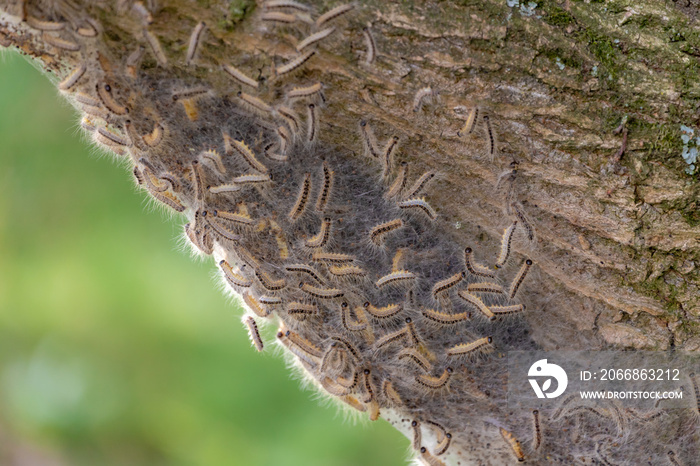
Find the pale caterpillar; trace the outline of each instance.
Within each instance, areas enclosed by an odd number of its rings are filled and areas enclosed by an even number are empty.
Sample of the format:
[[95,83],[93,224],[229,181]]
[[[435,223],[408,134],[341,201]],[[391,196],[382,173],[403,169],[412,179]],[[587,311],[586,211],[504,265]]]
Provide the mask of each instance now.
[[[126,56],[64,29],[50,36],[80,45],[78,49],[47,46],[75,69],[85,62],[85,72],[64,84],[66,95],[96,100],[111,126],[90,119],[100,143],[117,143],[125,161],[143,169],[141,157],[159,170],[136,171],[144,190],[187,216],[189,240],[224,263],[220,277],[243,295],[256,318],[281,321],[280,343],[291,350],[309,377],[337,391],[339,399],[375,417],[389,416],[389,407],[400,410],[406,418],[418,419],[416,405],[420,405],[423,426],[440,411],[438,404],[448,392],[456,400],[467,399],[464,383],[469,376],[493,390],[500,364],[486,352],[530,347],[525,330],[508,319],[470,319],[470,310],[491,318],[507,313],[533,313],[515,299],[528,274],[505,268],[497,272],[474,261],[490,232],[478,240],[443,233],[449,208],[431,188],[443,188],[430,171],[406,190],[408,162],[394,168],[392,157],[408,157],[418,174],[427,169],[417,159],[426,154],[412,153],[416,139],[403,130],[401,149],[396,149],[396,130],[386,131],[386,121],[371,117],[378,134],[390,141],[384,151],[370,138],[369,157],[362,159],[362,135],[352,130],[345,136],[334,118],[342,110],[334,106],[335,80],[322,81],[330,41],[315,40],[293,55],[300,38],[312,37],[332,20],[359,8],[354,4],[344,5],[307,23],[287,11],[301,11],[294,2],[268,2],[269,7],[295,17],[294,26],[301,28],[278,56],[260,52],[259,65],[238,56],[226,56],[226,62],[240,69],[260,71],[260,80],[229,72],[221,63],[209,62],[211,41],[194,40],[182,36],[178,45],[160,29],[158,12],[154,11],[152,27],[162,39],[169,60],[153,34],[133,25],[124,25],[124,55],[142,47],[152,54],[129,62],[137,71],[127,77],[120,75]],[[299,69],[306,82],[327,82],[328,110],[310,115],[311,135],[300,135],[301,123],[295,113],[304,108],[284,100],[290,93],[292,74]],[[345,358],[366,377],[349,388],[324,372],[323,359],[332,338],[345,338],[354,356]],[[450,429],[451,448],[416,445],[416,455],[448,457],[465,445],[479,445],[468,433],[436,417],[438,424]],[[485,357],[470,362],[474,375],[446,369],[450,357],[479,353]],[[172,89],[207,89],[196,107],[198,118],[184,108],[187,93],[173,95]],[[469,414],[476,420],[492,417],[505,425],[504,413],[493,407],[474,406]],[[420,355],[437,369],[428,376],[399,372],[415,365]],[[510,236],[501,265],[519,251],[518,236]],[[362,26],[353,22],[354,13],[346,15],[349,31],[360,43]],[[191,80],[169,78],[165,65],[187,73]],[[231,78],[257,94],[230,92]],[[95,61],[98,50],[114,71],[110,76]],[[312,310],[302,322],[284,313],[299,309]],[[343,129],[364,118],[343,112]],[[223,32],[212,24],[205,34],[218,39]],[[263,33],[285,41],[284,35],[265,27]],[[381,74],[387,52],[379,64],[367,72]],[[299,99],[316,98],[315,91],[305,89]],[[527,412],[513,416],[524,422],[531,422]],[[373,230],[391,221],[396,228]],[[274,148],[282,139],[285,145],[279,154]],[[111,30],[108,23],[94,30],[107,32]],[[477,249],[462,256],[466,244]],[[506,277],[512,280],[510,288],[500,285]],[[313,7],[301,13],[317,17]],[[160,177],[166,172],[176,184]],[[557,455],[564,448],[551,445]],[[238,205],[248,206],[245,215]],[[356,311],[364,309],[366,320]],[[429,83],[416,83],[414,90]]]

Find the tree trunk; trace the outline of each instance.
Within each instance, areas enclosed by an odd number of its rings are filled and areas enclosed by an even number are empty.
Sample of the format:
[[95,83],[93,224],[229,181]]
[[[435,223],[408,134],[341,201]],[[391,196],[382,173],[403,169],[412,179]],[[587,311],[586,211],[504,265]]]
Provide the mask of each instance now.
[[[85,126],[94,131],[96,141],[132,160],[142,183],[156,198],[188,215],[192,242],[221,261],[225,276],[236,291],[247,293],[247,303],[260,317],[270,310],[255,308],[263,295],[302,305],[296,313],[271,307],[291,334],[279,336],[315,381],[356,408],[387,418],[412,439],[416,429],[404,420],[415,420],[425,439],[413,439],[418,456],[430,463],[441,433],[425,427],[434,421],[452,431],[454,437],[444,462],[503,464],[519,456],[494,426],[513,432],[523,445],[530,431],[530,412],[512,414],[488,399],[504,392],[502,363],[484,356],[473,364],[475,387],[423,394],[397,374],[399,365],[376,355],[390,332],[405,328],[410,351],[411,326],[379,326],[361,311],[365,300],[403,299],[404,286],[386,291],[380,279],[402,269],[421,276],[401,306],[418,330],[414,350],[435,364],[434,376],[450,374],[436,348],[493,333],[495,353],[518,349],[700,349],[700,210],[698,103],[700,96],[700,37],[695,7],[648,0],[626,3],[484,1],[368,2],[322,24],[313,21],[335,4],[312,0],[312,11],[295,8],[269,9],[248,0],[221,2],[98,3],[74,1],[5,2],[0,0],[0,44],[19,48],[61,79],[59,87],[86,115]],[[451,327],[436,329],[420,320],[430,306],[458,315],[465,302],[446,303],[432,287],[462,270],[462,248],[472,247],[477,261],[493,263],[502,242],[514,254],[498,276],[513,279],[526,257],[535,263],[518,292],[519,300],[491,304],[524,305],[526,311],[493,331],[475,314],[461,340],[450,340]],[[571,463],[585,458],[661,464],[671,451],[689,464],[698,454],[698,439],[688,412],[661,419],[660,424],[628,425],[618,449],[602,454],[600,437],[584,431],[575,443],[565,431],[574,423],[542,426],[548,438],[544,449],[525,447],[525,457],[533,463]],[[391,182],[408,166],[409,184],[425,171],[438,173],[425,196],[438,216],[433,222],[408,199],[386,201]],[[296,111],[321,113],[309,143],[311,116],[288,144],[275,138],[276,127],[293,132],[296,122],[281,116],[279,105],[292,103],[294,86],[311,95]],[[353,255],[367,275],[363,281],[333,280],[353,266],[319,264],[310,254],[320,251]],[[352,360],[360,388],[345,389],[325,369],[334,352]],[[324,224],[324,214],[332,217],[335,249],[305,245]],[[306,211],[321,203],[322,186],[330,171],[336,172],[328,209],[312,218]],[[300,312],[316,313],[351,336],[337,340],[311,316],[300,322]],[[390,219],[401,218],[400,234],[388,227],[369,239],[358,234]],[[295,259],[322,270],[320,278],[288,269]],[[393,164],[377,160],[396,135],[400,143]],[[392,380],[402,401],[389,401],[378,385]],[[676,434],[659,445],[653,434],[671,424],[678,427]],[[303,281],[302,291],[279,291],[275,282],[293,282]],[[413,248],[403,266],[391,267],[395,252]],[[336,28],[317,43],[302,48],[304,38]],[[248,188],[247,184],[272,174],[272,186]],[[517,221],[513,243],[502,232]],[[323,82],[322,96],[303,87]],[[212,211],[231,213],[226,220],[212,219]],[[234,141],[242,137],[256,157]],[[453,376],[469,378],[463,364]],[[475,283],[474,273],[454,279]],[[255,223],[252,233],[235,223]],[[466,414],[484,422],[463,422]],[[222,192],[228,199],[210,201]]]

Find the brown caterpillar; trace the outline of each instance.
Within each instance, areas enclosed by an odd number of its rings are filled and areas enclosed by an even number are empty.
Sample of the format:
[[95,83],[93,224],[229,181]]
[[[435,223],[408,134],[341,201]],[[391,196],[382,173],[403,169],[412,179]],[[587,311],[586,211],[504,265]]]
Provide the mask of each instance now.
[[398,304],[390,304],[382,308],[378,308],[372,305],[367,301],[364,305],[365,310],[373,317],[377,319],[384,319],[396,316],[396,315],[402,311],[402,306]]
[[250,337],[252,342],[256,348],[258,352],[263,351],[264,345],[259,333],[257,325],[253,317],[249,316],[243,319],[246,326]]
[[388,345],[395,343],[408,336],[408,331],[407,327],[404,327],[399,330],[387,334],[382,337],[376,341],[375,346],[378,350]]
[[69,89],[75,85],[85,73],[87,69],[86,63],[82,63],[74,69],[57,85],[59,89],[65,91]]
[[342,297],[345,294],[342,290],[334,288],[322,288],[306,283],[302,283],[299,288],[302,291],[316,298],[321,299],[333,299]]
[[298,69],[311,59],[316,52],[314,49],[310,51],[306,52],[282,66],[276,68],[276,76],[280,77],[291,73]]
[[373,158],[379,158],[379,152],[377,146],[376,138],[372,129],[366,121],[362,120],[360,123],[360,130],[365,150],[365,154],[370,156]]
[[242,84],[247,85],[256,89],[258,88],[258,82],[245,74],[237,68],[231,65],[225,64],[222,67],[224,71],[237,81]]
[[120,146],[127,147],[131,145],[129,140],[103,127],[99,127],[95,135],[95,139],[99,142],[106,145],[115,145]]
[[163,67],[167,64],[167,58],[162,49],[159,41],[155,35],[148,30],[144,30],[143,34],[144,38],[148,44],[158,64]]
[[525,462],[525,456],[520,443],[513,435],[512,433],[500,427],[500,432],[503,439],[507,442],[516,458],[518,462]]
[[[228,141],[230,148],[238,154],[255,170],[261,173],[268,173],[268,168],[258,160],[253,152],[244,141],[240,141],[231,138],[224,132],[224,140]],[[227,153],[231,153],[231,151],[227,151]]]
[[385,147],[383,151],[383,178],[389,176],[393,166],[393,157],[398,145],[399,141],[399,136],[393,136],[388,142]]
[[539,449],[542,443],[542,436],[540,424],[539,411],[537,410],[532,410],[533,420],[533,447],[536,451]]
[[431,390],[438,390],[446,387],[448,383],[453,372],[453,370],[451,367],[447,367],[439,377],[430,376],[430,375],[421,374],[416,377],[416,381],[422,386]]
[[[254,312],[258,317],[265,318],[269,317],[270,313],[260,305],[263,301],[262,297],[259,302],[254,296],[247,292],[242,294],[243,300],[250,310]],[[268,300],[264,301],[269,304]]]
[[404,188],[406,183],[408,171],[408,165],[406,162],[402,162],[398,174],[385,195],[386,198],[390,199],[398,196]]
[[462,137],[467,134],[471,134],[473,131],[478,120],[479,110],[477,106],[471,109],[467,119],[464,125],[461,130],[457,132],[458,137]]
[[304,87],[297,87],[293,89],[287,93],[287,98],[291,100],[295,99],[304,98],[309,98],[315,96],[323,96],[322,91],[323,87],[322,83],[318,82],[312,85]]
[[332,225],[332,220],[326,216],[322,222],[320,229],[318,234],[306,241],[306,246],[312,248],[321,248],[325,246],[328,242],[331,235]]
[[[529,329],[525,318],[513,323],[469,318],[471,306],[489,318],[522,311],[525,306],[507,301],[492,271],[474,262],[471,249],[461,264],[462,237],[444,233],[452,212],[435,209],[419,196],[436,176],[431,170],[407,187],[408,164],[394,165],[399,137],[385,131],[392,122],[368,108],[367,119],[377,118],[377,134],[382,134],[382,144],[378,146],[366,124],[369,158],[354,157],[363,151],[356,130],[345,136],[338,128],[352,127],[360,117],[349,120],[329,87],[327,107],[321,107],[321,80],[335,87],[336,79],[324,80],[329,57],[344,57],[323,47],[341,42],[340,23],[327,24],[358,5],[342,5],[313,21],[314,10],[291,1],[268,1],[246,21],[259,22],[234,33],[251,37],[249,52],[226,55],[226,66],[202,54],[196,59],[205,29],[198,26],[199,38],[189,32],[194,21],[188,18],[187,36],[173,41],[173,30],[161,36],[172,70],[162,69],[168,64],[156,38],[139,24],[127,24],[119,30],[124,55],[99,37],[89,42],[70,31],[60,33],[80,44],[80,53],[64,53],[67,71],[86,63],[84,74],[64,81],[63,87],[83,93],[109,124],[89,119],[99,138],[111,131],[124,139],[111,141],[136,165],[135,176],[149,193],[188,216],[187,236],[206,254],[215,254],[226,285],[241,293],[252,315],[280,320],[279,342],[290,350],[306,375],[355,408],[377,416],[403,416],[433,427],[426,419],[436,419],[440,426],[471,428],[435,416],[448,395],[461,404],[472,377],[490,389],[495,381],[487,378],[501,367],[496,357],[466,362],[458,359],[495,350],[518,349]],[[454,436],[437,426],[438,443],[428,451],[418,442],[416,448],[425,460],[437,465],[439,455],[460,457],[462,451],[478,451],[482,438],[457,429]],[[488,415],[502,423],[505,415],[494,401],[470,404],[463,417],[478,423]],[[416,149],[421,136],[395,125],[389,131],[400,131],[408,161],[426,155]],[[347,76],[381,74],[390,63],[388,49],[379,67],[359,69],[351,57]],[[211,45],[233,43],[226,28],[212,24]],[[302,122],[290,105],[292,99],[309,99],[295,109],[322,110]],[[174,103],[203,97],[196,107],[197,119]],[[294,27],[258,27],[261,19],[283,18]],[[360,42],[362,25],[352,21],[344,37]],[[300,82],[292,82],[291,73],[316,56]],[[99,54],[116,64],[109,71],[92,61]],[[162,19],[154,8],[153,31],[164,31]],[[111,37],[115,30],[111,24],[93,29]],[[110,82],[105,99],[93,85]],[[276,70],[270,57],[288,57]],[[338,27],[338,40],[322,42]],[[420,107],[430,92],[425,91],[414,105]],[[389,88],[384,100],[399,99]],[[139,55],[149,47],[155,58]],[[367,51],[376,59],[376,43]],[[490,282],[472,283],[484,275]],[[124,63],[134,68],[133,74],[124,70]],[[256,72],[257,80],[240,72]],[[410,101],[396,108],[410,109]]]
[[411,425],[413,432],[412,446],[416,451],[421,447],[422,439],[422,435],[420,423],[416,420],[411,421]]
[[514,279],[509,290],[508,295],[511,300],[515,297],[520,286],[523,282],[527,274],[533,263],[531,259],[526,259],[520,269],[518,273]]
[[187,52],[185,61],[188,65],[192,64],[196,54],[203,33],[207,25],[202,21],[197,24],[193,30],[189,40]]
[[51,34],[44,33],[42,37],[45,42],[49,44],[58,49],[72,52],[76,52],[81,49],[81,45],[75,42],[61,38],[61,37],[51,35]]
[[449,356],[460,356],[469,355],[474,353],[478,351],[484,351],[492,342],[492,337],[484,337],[469,343],[461,343],[450,348],[445,352]]
[[404,226],[404,223],[402,219],[396,219],[391,221],[380,224],[371,229],[369,235],[372,242],[377,246],[381,246],[383,242],[386,235]]
[[296,45],[296,50],[301,53],[304,49],[316,44],[324,39],[330,35],[335,31],[335,27],[329,27],[313,34],[307,37]]
[[399,208],[407,210],[411,209],[414,210],[418,210],[422,212],[430,218],[430,220],[436,220],[437,214],[433,208],[423,199],[409,199],[398,204]]
[[393,386],[392,382],[386,378],[382,383],[381,389],[384,399],[388,401],[391,405],[398,406],[403,405],[403,401],[398,393]]
[[285,266],[285,270],[292,272],[302,273],[307,275],[314,279],[318,283],[322,285],[326,285],[326,282],[315,269],[310,266],[303,264],[292,264]]
[[273,11],[271,12],[264,12],[261,17],[262,20],[273,23],[291,24],[297,21],[297,17],[293,14],[284,13],[284,12]]
[[377,280],[375,284],[377,288],[381,288],[388,285],[396,285],[402,283],[410,282],[416,279],[416,275],[411,272],[403,270],[397,271],[384,276]]
[[41,20],[30,15],[26,17],[26,21],[29,26],[35,29],[42,31],[59,31],[64,29],[67,23],[61,22]]
[[488,307],[495,316],[504,315],[516,314],[524,311],[525,309],[524,304],[515,304],[517,305],[501,306],[494,306]]
[[350,315],[350,308],[348,304],[344,302],[341,306],[341,321],[342,325],[347,331],[352,332],[358,332],[367,329],[367,322],[359,319],[353,320]]
[[302,215],[306,208],[308,201],[309,196],[311,189],[311,175],[308,173],[306,173],[301,185],[300,190],[297,196],[297,200],[287,216],[293,221],[298,219]]
[[278,291],[283,289],[286,285],[286,280],[283,278],[276,280],[272,279],[268,274],[261,270],[255,270],[255,276],[264,288],[268,291]]
[[321,27],[325,24],[351,11],[355,8],[355,5],[351,3],[340,5],[330,10],[319,17],[316,21],[316,26]]
[[480,292],[483,293],[504,294],[505,293],[502,286],[496,283],[488,282],[476,282],[468,285],[467,290],[470,293]]
[[423,174],[414,184],[407,192],[405,195],[406,198],[413,198],[419,194],[426,186],[436,175],[434,172],[429,171]]
[[700,415],[700,388],[696,379],[695,373],[690,373],[689,378],[691,382],[695,399],[695,408],[696,414]]
[[104,105],[108,110],[117,115],[124,115],[129,112],[126,106],[122,105],[113,98],[111,94],[112,89],[110,85],[105,83],[96,85],[97,94]]
[[458,291],[458,296],[481,312],[482,314],[490,320],[495,320],[496,316],[494,314],[486,304],[478,297],[470,293],[463,290]]
[[207,150],[200,153],[199,158],[212,163],[213,165],[222,175],[226,173],[226,168],[223,163],[221,157],[216,150]]
[[368,28],[363,28],[363,33],[365,40],[366,45],[365,64],[370,65],[374,62],[376,55],[376,44],[371,32]]
[[486,128],[488,138],[489,142],[489,154],[492,158],[495,156],[496,148],[495,138],[491,124],[490,118],[488,115],[484,115],[483,118]]
[[425,447],[420,447],[420,457],[423,462],[429,466],[445,466],[445,463],[440,460],[441,459],[436,458],[432,455],[430,453]]
[[340,264],[352,262],[356,259],[353,256],[339,253],[314,252],[311,259],[314,262],[324,262]]
[[253,112],[263,116],[270,114],[274,110],[271,106],[258,97],[239,91],[236,95],[243,106]]
[[438,295],[446,292],[450,289],[457,285],[462,281],[464,277],[464,272],[459,273],[438,282],[433,286],[432,291],[433,298],[437,299]]
[[428,319],[433,322],[442,325],[448,325],[457,324],[469,320],[470,316],[469,312],[464,312],[452,314],[449,314],[434,310],[425,308],[421,310],[422,314]]
[[292,0],[269,0],[264,2],[263,6],[266,10],[283,9],[281,10],[288,9],[295,10],[303,12],[306,12],[310,10],[309,6]]
[[308,317],[318,315],[319,311],[316,305],[307,303],[297,302],[290,302],[285,305],[285,312],[286,312],[296,318],[302,320]]
[[517,220],[508,227],[503,232],[501,243],[501,247],[499,255],[495,265],[497,269],[504,266],[510,256],[513,234],[517,225]]
[[401,360],[406,359],[411,361],[421,368],[424,372],[428,373],[432,371],[433,367],[432,363],[423,355],[419,352],[412,348],[404,348],[397,354],[397,359]]
[[366,276],[366,271],[360,267],[351,265],[347,265],[345,266],[330,266],[328,269],[329,273],[330,273],[336,277],[342,278],[353,277],[357,278]]
[[299,118],[295,112],[291,108],[284,106],[279,106],[276,110],[279,115],[283,117],[288,124],[293,133],[295,134],[299,132],[300,128]]
[[425,101],[430,101],[434,93],[433,89],[430,86],[421,88],[417,91],[414,97],[413,104],[413,112],[417,112],[421,110],[422,106]]
[[318,125],[319,127],[318,118],[318,110],[317,112],[316,107],[313,103],[308,105],[307,124],[307,141],[312,142],[316,140],[318,133]]

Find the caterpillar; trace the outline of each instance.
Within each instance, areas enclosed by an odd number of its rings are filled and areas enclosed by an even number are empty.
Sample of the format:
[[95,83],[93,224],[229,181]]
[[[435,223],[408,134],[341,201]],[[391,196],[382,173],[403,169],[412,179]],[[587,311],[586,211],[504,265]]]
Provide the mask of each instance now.
[[479,112],[479,108],[474,106],[470,111],[464,125],[457,133],[458,137],[462,137],[473,132],[474,129],[478,120]]
[[396,219],[391,221],[380,224],[372,228],[369,233],[370,239],[374,244],[378,246],[382,244],[386,235],[398,229],[403,227],[404,223],[402,219]]
[[505,229],[502,236],[500,252],[495,265],[496,268],[500,268],[504,266],[510,256],[512,239],[518,222],[514,221],[510,226]]
[[318,82],[312,85],[304,87],[297,87],[293,89],[287,93],[287,98],[291,100],[295,99],[304,98],[309,98],[315,96],[321,96],[322,100],[324,100],[322,91],[323,87],[322,83]]
[[533,422],[533,449],[538,450],[542,443],[542,434],[540,424],[539,410],[532,410]]
[[265,12],[261,15],[261,20],[273,23],[289,24],[293,23],[297,21],[297,17],[293,14],[275,11]]
[[167,57],[163,51],[160,42],[156,36],[149,30],[145,29],[142,33],[144,38],[148,45],[157,62],[160,66],[165,67],[168,62]]
[[245,74],[240,70],[232,65],[224,64],[222,67],[222,69],[238,82],[242,84],[247,85],[256,89],[259,87],[258,82]]
[[343,15],[347,14],[355,8],[355,5],[351,3],[340,5],[332,9],[318,17],[315,23],[317,27],[321,27],[325,24],[336,19]]
[[193,30],[189,40],[187,52],[186,57],[186,64],[190,65],[193,61],[197,52],[203,33],[207,25],[202,21],[197,24]]
[[428,373],[432,371],[433,365],[424,355],[412,348],[404,348],[398,353],[397,357],[399,360],[406,359],[412,361],[425,372]]
[[412,445],[415,451],[420,448],[422,443],[422,433],[420,423],[416,420],[411,421],[411,425],[413,433]]
[[500,427],[500,432],[503,439],[507,442],[516,458],[518,462],[525,462],[525,456],[520,443],[515,437],[512,433]]
[[451,367],[447,367],[442,373],[441,375],[436,377],[434,376],[423,374],[418,375],[415,380],[422,386],[428,389],[433,390],[437,390],[446,387],[448,383],[453,372],[453,370]]
[[319,232],[313,237],[306,241],[306,246],[312,248],[323,248],[328,242],[330,238],[332,229],[332,220],[327,217],[323,219]]
[[302,52],[304,49],[313,45],[324,39],[330,35],[335,31],[335,27],[329,27],[313,34],[307,37],[297,44],[296,49],[298,52]]
[[447,351],[448,356],[458,356],[469,355],[474,353],[478,351],[482,351],[486,349],[493,341],[491,337],[484,337],[469,343],[461,343],[450,348]]
[[454,275],[438,282],[433,286],[432,290],[433,298],[437,299],[438,295],[446,292],[460,283],[464,277],[464,275],[461,271],[460,273]]
[[508,294],[510,300],[514,299],[521,285],[524,281],[527,274],[533,264],[532,259],[526,259],[523,263],[521,267],[513,281],[511,285]]
[[57,87],[62,91],[66,91],[75,85],[80,79],[87,70],[85,63],[83,63],[78,66],[65,77],[62,81],[58,83]]
[[422,107],[424,102],[428,101],[429,102],[435,93],[432,88],[429,86],[419,89],[416,93],[413,102],[413,112],[418,112]]
[[364,61],[366,65],[370,65],[374,62],[376,55],[376,44],[372,34],[369,28],[363,28],[363,34],[365,39],[366,47],[366,53]]
[[[436,186],[442,193],[450,190],[420,157],[448,160],[442,153],[423,152],[422,135],[413,135],[411,108],[420,108],[436,84],[418,82],[417,72],[401,83],[411,89],[386,88],[385,118],[369,103],[378,86],[368,86],[368,98],[351,104],[337,101],[340,69],[357,82],[359,76],[381,76],[389,62],[388,41],[380,40],[383,52],[378,61],[374,37],[365,29],[367,12],[356,3],[337,6],[324,14],[294,1],[261,2],[262,13],[251,13],[236,34],[250,34],[249,51],[218,57],[213,47],[236,43],[223,26],[187,17],[186,35],[175,40],[156,9],[136,22],[111,18],[100,2],[62,16],[42,9],[47,2],[30,2],[35,20],[11,19],[22,33],[36,38],[37,51],[56,58],[60,89],[83,113],[82,104],[93,107],[85,126],[122,153],[147,193],[182,215],[188,240],[219,264],[223,283],[241,296],[252,315],[279,322],[278,343],[292,353],[304,374],[372,418],[396,415],[455,428],[444,419],[447,396],[475,425],[488,418],[504,425],[513,418],[529,422],[529,412],[512,415],[494,401],[466,404],[471,379],[497,391],[504,364],[487,352],[532,347],[528,324],[495,317],[532,312],[518,301],[532,261],[515,276],[508,289],[500,285],[503,271],[475,262],[483,256],[480,244],[489,240],[490,231],[469,239],[447,227],[456,221],[445,199],[461,202],[459,196],[433,196],[425,190]],[[464,430],[441,431],[437,447],[414,444],[415,454],[433,465],[459,454],[474,455],[473,463],[488,457],[486,442],[498,449],[492,436],[470,435],[467,425]],[[482,118],[475,106],[460,134],[472,133],[479,118],[485,121],[490,154],[497,155],[493,129],[499,127],[494,117]],[[335,33],[352,44],[367,40],[367,54],[335,53],[338,40],[325,40]],[[512,228],[496,265],[503,265],[521,249]],[[398,157],[423,176],[407,187],[409,166]],[[484,358],[457,366],[459,357],[478,354]],[[516,221],[532,235],[521,211],[514,207]],[[324,358],[347,358],[346,372],[329,374],[344,364]],[[556,458],[565,448],[548,441],[539,448],[553,448]],[[342,339],[334,352],[347,356],[327,356],[330,343]],[[409,96],[405,104],[387,108],[402,95]],[[84,1],[54,2],[58,12],[67,5]],[[510,434],[503,436],[520,460]],[[294,82],[296,71],[303,69],[303,82]],[[469,318],[474,309],[489,320]],[[51,24],[65,16],[67,28]],[[387,116],[408,109],[401,119]],[[80,34],[74,26],[91,25]],[[120,37],[120,47],[109,43]],[[333,69],[329,57],[339,60]]]
[[259,352],[263,351],[264,345],[262,339],[258,330],[257,324],[253,317],[249,316],[243,319],[246,326],[250,336],[252,342],[256,348]]
[[306,52],[294,59],[283,65],[276,68],[276,76],[279,77],[290,74],[301,67],[311,59],[315,55],[316,51],[315,50],[311,50]]
[[314,142],[318,135],[318,129],[319,125],[318,118],[318,112],[315,105],[312,103],[307,106],[308,111],[307,116],[307,142]]

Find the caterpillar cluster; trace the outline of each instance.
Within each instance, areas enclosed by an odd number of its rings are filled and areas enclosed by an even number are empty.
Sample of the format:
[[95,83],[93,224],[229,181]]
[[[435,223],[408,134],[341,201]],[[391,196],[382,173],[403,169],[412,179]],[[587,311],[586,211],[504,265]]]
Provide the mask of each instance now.
[[[262,340],[258,325],[277,324],[276,342],[287,350],[306,376],[324,392],[374,420],[385,417],[410,438],[418,460],[426,464],[502,464],[547,458],[554,464],[573,464],[579,448],[548,440],[548,433],[559,441],[557,422],[582,432],[595,416],[610,424],[580,449],[602,464],[612,464],[618,435],[628,431],[628,415],[612,407],[604,412],[565,401],[551,418],[530,409],[514,415],[504,404],[506,368],[502,355],[510,349],[536,349],[520,316],[529,310],[517,299],[534,261],[525,257],[514,274],[507,275],[513,241],[533,241],[534,228],[516,199],[507,198],[507,223],[497,258],[488,262],[469,241],[457,241],[440,226],[440,208],[430,200],[429,188],[440,179],[432,170],[415,176],[411,164],[401,158],[411,143],[392,133],[378,139],[371,121],[358,119],[355,147],[332,145],[325,136],[324,112],[332,105],[332,93],[307,66],[345,28],[366,44],[358,65],[371,68],[381,54],[375,31],[352,20],[360,8],[355,3],[338,5],[319,15],[311,6],[289,0],[268,0],[247,20],[262,37],[277,37],[280,29],[297,40],[282,59],[272,58],[262,75],[251,55],[218,64],[205,52],[217,32],[205,21],[195,21],[181,51],[164,47],[155,29],[159,13],[138,2],[100,3],[82,9],[70,2],[21,2],[3,6],[2,26],[28,35],[35,47],[61,57],[59,89],[83,115],[82,126],[96,143],[132,164],[135,181],[163,206],[187,217],[183,233],[200,254],[214,256],[225,285],[242,298],[248,311],[242,319],[258,352],[274,342]],[[131,35],[131,49],[118,57],[101,42],[104,26],[97,18],[112,11],[128,17],[120,26]],[[488,156],[497,156],[497,140],[490,116],[475,106],[457,135],[471,138],[482,127]],[[410,109],[417,114],[438,95],[429,86],[417,90]],[[192,69],[208,70],[207,78],[190,78]],[[662,454],[665,461],[679,461],[680,451]]]

